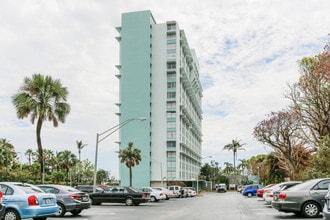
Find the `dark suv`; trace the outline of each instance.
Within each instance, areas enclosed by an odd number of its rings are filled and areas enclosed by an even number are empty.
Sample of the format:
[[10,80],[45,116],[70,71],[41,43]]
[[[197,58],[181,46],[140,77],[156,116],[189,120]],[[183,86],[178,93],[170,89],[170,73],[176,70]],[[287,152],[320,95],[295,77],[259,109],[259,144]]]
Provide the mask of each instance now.
[[243,196],[247,196],[249,197],[256,196],[257,190],[263,188],[264,188],[264,186],[260,184],[249,184],[251,185],[246,185],[243,192],[242,193]]

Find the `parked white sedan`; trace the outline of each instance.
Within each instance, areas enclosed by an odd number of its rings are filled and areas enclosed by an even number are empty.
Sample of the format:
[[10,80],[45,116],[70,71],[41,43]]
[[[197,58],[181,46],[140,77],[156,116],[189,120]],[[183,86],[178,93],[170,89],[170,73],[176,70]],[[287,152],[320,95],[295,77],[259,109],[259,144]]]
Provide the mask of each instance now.
[[171,198],[176,198],[177,196],[174,192],[166,188],[162,187],[154,187],[152,188],[158,190],[163,191],[163,192],[165,195],[166,196],[166,200],[169,200]]
[[159,190],[154,189],[151,187],[139,187],[138,189],[142,191],[143,192],[151,193],[150,194],[150,202],[158,202],[160,200],[165,200],[166,198],[166,196],[164,192]]
[[183,187],[184,190],[187,191],[187,196],[189,197],[193,197],[197,195],[196,189],[193,187]]

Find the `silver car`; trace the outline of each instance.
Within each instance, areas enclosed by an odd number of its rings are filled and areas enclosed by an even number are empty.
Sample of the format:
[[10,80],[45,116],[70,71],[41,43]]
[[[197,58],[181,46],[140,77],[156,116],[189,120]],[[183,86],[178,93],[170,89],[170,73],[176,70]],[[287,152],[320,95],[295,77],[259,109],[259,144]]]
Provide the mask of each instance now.
[[330,178],[323,178],[321,179],[314,179],[306,181],[300,184],[294,186],[284,191],[274,192],[274,198],[272,202],[272,207],[282,212],[291,212],[297,215],[302,215],[306,217],[310,217],[310,218],[319,216],[320,213],[324,205],[324,198],[328,191],[328,186],[330,182]]
[[323,220],[330,220],[330,185],[329,183],[328,191],[325,197],[325,203],[323,209]]
[[71,214],[75,216],[80,214],[82,210],[91,208],[91,202],[88,194],[84,192],[82,192],[72,187],[63,185],[49,184],[45,184],[43,185],[38,185],[41,189],[48,193],[50,193],[55,194],[59,208],[58,212],[54,215],[59,216],[64,216],[66,212],[70,212]]

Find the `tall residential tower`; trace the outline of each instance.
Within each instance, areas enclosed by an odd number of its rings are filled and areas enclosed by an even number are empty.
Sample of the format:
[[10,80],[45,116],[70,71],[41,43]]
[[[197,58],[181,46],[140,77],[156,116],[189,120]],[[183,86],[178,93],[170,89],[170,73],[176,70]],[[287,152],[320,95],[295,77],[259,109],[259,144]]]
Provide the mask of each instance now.
[[[135,121],[121,128],[119,145],[120,149],[126,148],[129,142],[133,142],[133,147],[141,150],[142,159],[141,163],[133,168],[133,186],[148,186],[165,185],[165,181],[189,181],[196,180],[201,165],[202,139],[201,125],[202,117],[201,101],[202,97],[202,89],[199,77],[199,71],[197,59],[194,50],[190,50],[184,31],[179,29],[178,22],[171,21],[157,25],[150,11],[141,11],[122,14],[121,27],[117,27],[120,36],[116,37],[120,45],[120,63],[117,67],[119,72],[118,77],[120,84],[119,110],[118,114],[120,123],[132,118],[146,117],[145,121],[141,122]],[[120,173],[121,185],[129,185],[129,170],[124,164],[120,164]]]

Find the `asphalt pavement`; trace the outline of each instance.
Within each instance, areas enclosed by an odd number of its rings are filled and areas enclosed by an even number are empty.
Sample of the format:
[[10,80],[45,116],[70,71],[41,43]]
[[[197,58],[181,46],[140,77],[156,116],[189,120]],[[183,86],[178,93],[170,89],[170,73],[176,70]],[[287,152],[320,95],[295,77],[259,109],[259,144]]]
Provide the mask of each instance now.
[[[72,216],[68,212],[64,217],[58,218],[48,218],[48,220],[72,219],[87,220],[156,220],[217,220],[221,219],[226,220],[262,220],[283,219],[306,220],[306,218],[298,217],[291,213],[283,213],[279,212],[268,205],[260,198],[253,197],[251,198],[247,198],[236,192],[217,193],[215,192],[206,192],[205,194],[190,198],[174,198],[167,200],[156,202],[151,202],[137,206],[126,206],[123,204],[103,204],[99,206],[92,206],[92,208],[83,211],[80,216]],[[322,219],[322,215],[320,217],[315,219]]]

